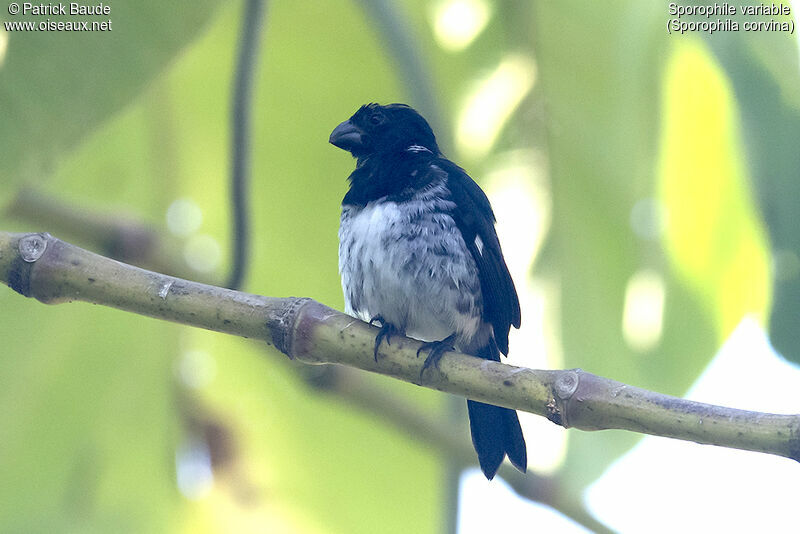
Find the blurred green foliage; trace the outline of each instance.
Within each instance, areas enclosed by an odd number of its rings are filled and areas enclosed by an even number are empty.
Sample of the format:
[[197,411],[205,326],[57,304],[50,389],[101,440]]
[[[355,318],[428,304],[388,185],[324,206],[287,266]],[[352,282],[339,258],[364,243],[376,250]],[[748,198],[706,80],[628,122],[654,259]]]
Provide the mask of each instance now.
[[800,234],[796,226],[800,181],[797,177],[800,166],[800,153],[795,144],[800,135],[800,73],[797,67],[799,60],[797,46],[790,46],[782,33],[762,32],[751,32],[736,40],[729,35],[720,35],[718,39],[707,39],[708,45],[713,49],[730,78],[741,111],[743,150],[752,172],[754,186],[772,247],[773,256],[772,265],[775,288],[769,323],[770,339],[777,351],[794,362],[800,362]]
[[[59,162],[84,139],[143,89],[187,43],[197,36],[215,12],[216,0],[202,0],[180,8],[149,0],[135,3],[114,2],[110,17],[90,17],[88,21],[112,19],[111,30],[105,32],[27,31],[3,33],[4,49],[3,76],[0,88],[4,127],[0,131],[0,160],[4,162],[4,178],[0,184],[0,202],[9,192],[9,186],[28,180],[38,180],[57,169]],[[43,22],[74,21],[77,17],[20,15],[13,17],[4,9],[1,19],[11,22],[29,21],[38,24]]]
[[[549,232],[532,277],[547,283],[545,331],[553,361],[666,393],[682,395],[745,313],[766,318],[784,355],[799,358],[800,239],[792,224],[797,213],[798,103],[800,99],[796,47],[790,35],[667,35],[665,5],[641,2],[481,2],[485,23],[469,46],[448,45],[436,30],[436,12],[449,2],[398,1],[394,6],[413,49],[396,50],[382,38],[386,25],[360,2],[270,1],[255,96],[252,208],[254,247],[247,291],[275,296],[304,295],[341,309],[336,259],[339,204],[353,162],[325,142],[331,129],[364,102],[404,101],[435,110],[446,151],[478,180],[499,170],[510,153],[534,152],[518,178],[545,177],[535,185],[548,202]],[[0,523],[10,531],[186,531],[437,532],[444,521],[443,453],[421,445],[389,424],[308,389],[278,354],[254,343],[80,304],[50,308],[0,290],[0,399],[6,408],[0,416]],[[186,241],[204,236],[228,251],[229,101],[241,5],[209,2],[175,5],[112,2],[113,33],[5,33],[6,51],[0,67],[0,208],[22,184],[33,185],[83,210],[124,210],[164,228],[164,213],[176,198],[188,198],[202,210],[202,223]],[[637,440],[636,435],[569,432],[565,458],[555,469],[566,493],[577,494]],[[193,501],[177,491],[176,462],[192,436],[206,439],[215,467],[214,484]],[[435,413],[445,413],[442,395],[375,376],[384,388]],[[1,220],[4,230],[48,230],[31,221]],[[625,319],[639,297],[650,323]],[[435,102],[408,101],[418,91],[421,82],[430,87]],[[772,297],[773,253],[782,261]],[[415,54],[422,80],[401,54]],[[523,364],[527,347],[512,344],[513,350]],[[216,256],[207,239],[200,255]],[[536,314],[523,309],[526,328]],[[492,99],[491,87],[507,90]]]

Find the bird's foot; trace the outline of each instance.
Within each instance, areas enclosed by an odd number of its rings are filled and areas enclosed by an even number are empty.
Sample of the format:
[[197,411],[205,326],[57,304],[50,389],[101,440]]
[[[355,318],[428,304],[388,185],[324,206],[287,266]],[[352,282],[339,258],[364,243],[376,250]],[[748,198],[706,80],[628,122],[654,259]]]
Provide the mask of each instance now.
[[404,332],[393,324],[389,323],[380,315],[376,315],[370,319],[369,324],[373,326],[375,322],[381,322],[380,330],[376,337],[374,347],[374,358],[377,363],[378,359],[378,355],[379,347],[384,339],[389,346],[391,344],[390,340],[393,335],[402,335]]
[[426,370],[432,366],[436,367],[438,369],[440,359],[445,352],[454,350],[454,341],[456,337],[455,332],[443,340],[423,343],[417,352],[417,358],[422,351],[430,351],[423,364],[420,374],[420,379]]

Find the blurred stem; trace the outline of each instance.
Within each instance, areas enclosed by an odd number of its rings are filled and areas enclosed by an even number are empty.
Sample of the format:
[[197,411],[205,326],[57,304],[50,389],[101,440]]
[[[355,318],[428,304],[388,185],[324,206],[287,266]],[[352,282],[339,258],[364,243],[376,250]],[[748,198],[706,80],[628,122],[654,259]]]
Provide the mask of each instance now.
[[[419,39],[415,37],[408,20],[396,7],[395,3],[389,0],[360,0],[361,8],[375,23],[378,37],[385,42],[388,49],[395,61],[400,73],[400,80],[406,87],[414,107],[420,110],[423,115],[428,118],[435,131],[445,132],[449,129],[443,127],[442,118],[438,108],[430,74],[423,61],[424,56],[419,47]],[[448,146],[446,138],[441,145]]]
[[464,397],[540,415],[561,426],[589,430],[621,429],[727,447],[769,453],[800,461],[800,415],[778,415],[727,408],[658,394],[578,370],[539,370],[517,367],[453,352],[444,354],[438,368],[421,375],[423,360],[416,356],[421,343],[406,337],[382,346],[377,362],[373,356],[373,344],[378,329],[307,298],[279,298],[259,296],[192,282],[140,269],[91,253],[45,234],[17,234],[0,231],[0,279],[20,294],[51,304],[80,300],[216,331],[263,340],[293,358],[309,364],[340,363]]
[[41,228],[55,228],[107,256],[143,267],[183,277],[205,280],[206,276],[190,267],[187,263],[181,260],[182,255],[175,252],[181,250],[183,242],[169,236],[135,217],[115,212],[103,213],[30,188],[23,188],[3,212],[4,216],[33,224]]
[[231,199],[233,220],[232,229],[232,248],[231,271],[225,286],[234,289],[240,288],[244,281],[248,261],[250,244],[249,200],[250,148],[252,105],[252,95],[254,80],[254,72],[257,61],[263,25],[265,6],[264,0],[245,0],[245,8],[242,14],[242,26],[235,77],[232,107],[232,136],[231,157],[232,161],[231,180]]

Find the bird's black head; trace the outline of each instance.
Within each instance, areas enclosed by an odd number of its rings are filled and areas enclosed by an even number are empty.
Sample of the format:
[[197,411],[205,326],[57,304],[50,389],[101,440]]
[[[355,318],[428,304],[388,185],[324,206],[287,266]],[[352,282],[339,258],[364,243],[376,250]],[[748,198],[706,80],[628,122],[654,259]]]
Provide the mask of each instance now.
[[405,151],[414,146],[426,149],[436,156],[440,153],[433,131],[425,119],[414,109],[404,104],[390,104],[384,106],[374,103],[363,106],[348,120],[337,126],[331,134],[329,142],[338,147],[348,151],[355,157],[361,159],[377,154],[389,154]]

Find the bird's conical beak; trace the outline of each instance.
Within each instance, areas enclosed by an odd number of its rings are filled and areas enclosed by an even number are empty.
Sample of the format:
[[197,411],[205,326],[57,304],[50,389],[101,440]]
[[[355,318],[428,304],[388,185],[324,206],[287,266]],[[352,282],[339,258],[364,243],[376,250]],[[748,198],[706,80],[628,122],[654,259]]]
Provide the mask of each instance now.
[[330,135],[329,142],[337,147],[351,152],[363,146],[363,131],[347,120],[337,126]]

